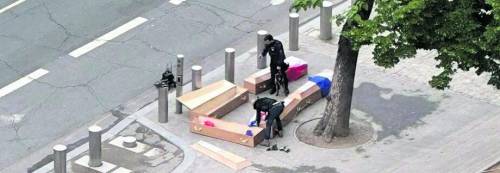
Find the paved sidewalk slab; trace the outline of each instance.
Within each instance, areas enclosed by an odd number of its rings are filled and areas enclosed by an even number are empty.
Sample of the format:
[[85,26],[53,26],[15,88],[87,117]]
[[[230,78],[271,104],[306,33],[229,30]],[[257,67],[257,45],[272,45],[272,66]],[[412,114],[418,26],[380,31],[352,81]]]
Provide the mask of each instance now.
[[[426,83],[396,72],[390,73],[365,61],[360,61],[358,65],[353,100],[353,119],[371,123],[376,132],[369,142],[355,147],[339,149],[323,149],[307,145],[297,140],[294,132],[301,123],[320,116],[327,101],[323,99],[301,112],[294,122],[285,127],[285,137],[271,141],[281,146],[285,145],[292,149],[290,153],[266,151],[264,147],[251,148],[212,138],[189,133],[189,121],[187,110],[181,115],[170,112],[169,123],[161,125],[164,129],[175,133],[188,144],[203,140],[253,161],[253,165],[240,172],[404,172],[442,172],[473,172],[484,168],[500,156],[499,152],[494,150],[500,139],[500,127],[494,126],[500,123],[500,107],[491,101],[485,101],[454,90],[440,91],[429,87]],[[332,68],[337,46],[332,42],[319,41],[313,34],[316,29],[312,24],[310,28],[301,28],[300,50],[296,52],[287,52],[287,56],[293,56],[309,61],[309,74],[314,74],[325,68]],[[196,152],[194,163],[188,168],[187,172],[232,172],[232,170]],[[236,60],[237,68],[235,80],[238,85],[242,85],[243,79],[255,71],[254,66],[246,67],[250,64],[255,64],[256,49],[243,53]],[[223,119],[246,123],[254,113],[249,102],[226,115]],[[223,66],[203,76],[203,84],[207,84],[223,79]],[[362,49],[360,59],[370,59],[370,49]],[[303,78],[290,84],[291,92],[307,79]],[[155,123],[157,115],[155,111],[145,116]],[[258,96],[270,96],[266,92]],[[184,91],[190,91],[187,84]],[[281,38],[286,46],[286,39]],[[251,101],[256,97],[251,95]],[[171,105],[170,110],[176,110]],[[491,155],[485,157],[485,152]]]

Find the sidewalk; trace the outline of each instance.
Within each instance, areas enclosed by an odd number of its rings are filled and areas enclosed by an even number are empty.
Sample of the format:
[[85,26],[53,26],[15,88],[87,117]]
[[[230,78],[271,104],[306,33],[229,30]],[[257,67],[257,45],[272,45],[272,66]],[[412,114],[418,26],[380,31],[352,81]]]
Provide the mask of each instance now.
[[[357,70],[353,103],[353,119],[370,122],[377,132],[369,142],[355,147],[339,149],[324,149],[310,146],[298,141],[294,132],[301,123],[320,116],[326,102],[322,100],[301,112],[294,122],[286,126],[284,138],[277,138],[273,142],[281,146],[285,145],[292,149],[290,153],[265,151],[265,147],[250,148],[224,141],[195,134],[189,132],[187,110],[182,116],[170,112],[170,123],[160,125],[166,130],[174,133],[187,143],[191,144],[200,140],[206,141],[226,150],[235,153],[252,161],[253,165],[240,172],[465,172],[476,172],[488,167],[500,157],[498,146],[500,139],[500,108],[497,100],[498,90],[482,90],[482,96],[462,89],[467,88],[477,91],[472,84],[478,85],[482,88],[488,88],[485,83],[478,83],[485,80],[474,76],[458,75],[455,81],[466,81],[448,91],[441,91],[430,88],[426,81],[431,78],[423,78],[420,69],[432,69],[433,63],[427,52],[419,52],[416,59],[406,61],[394,69],[384,70],[370,62],[370,48],[362,49]],[[309,74],[314,74],[326,68],[332,68],[336,52],[336,38],[330,42],[324,42],[317,39],[319,18],[301,27],[300,50],[296,52],[287,52],[287,56],[294,56],[309,61]],[[229,168],[197,152],[196,159],[186,172],[233,172]],[[255,71],[254,67],[256,54],[255,49],[240,55],[237,60],[236,84],[241,85],[244,78]],[[254,113],[248,102],[223,118],[235,121],[244,121]],[[203,83],[208,84],[223,79],[223,66],[202,77]],[[290,83],[291,92],[306,80],[305,79]],[[157,113],[153,111],[145,116],[156,123]],[[286,46],[286,37],[281,37]],[[258,96],[269,96],[265,93]],[[174,110],[173,104],[169,109]],[[190,89],[186,86],[185,91]],[[253,94],[250,100],[254,99]]]
[[[157,101],[153,102],[128,118],[129,123],[138,122],[175,144],[183,151],[183,162],[174,170],[178,172],[234,172],[233,170],[192,149],[188,146],[200,140],[205,141],[250,160],[254,164],[240,172],[323,172],[328,173],[343,172],[477,172],[485,169],[497,162],[500,157],[498,146],[500,142],[500,109],[499,92],[488,87],[484,81],[484,75],[480,78],[470,75],[457,75],[456,81],[465,81],[450,90],[441,91],[430,88],[426,82],[430,73],[433,66],[430,52],[420,52],[415,59],[406,60],[395,68],[386,70],[376,66],[371,61],[371,48],[361,49],[357,70],[352,106],[353,120],[370,123],[375,132],[369,142],[354,147],[335,149],[324,149],[304,144],[297,139],[295,132],[300,124],[320,116],[327,100],[322,99],[301,112],[292,123],[285,126],[283,138],[277,138],[272,141],[280,146],[286,145],[291,149],[290,153],[275,151],[266,151],[265,147],[260,146],[253,148],[199,135],[189,132],[189,123],[188,110],[184,109],[183,114],[175,114],[175,93],[169,94],[169,122],[164,124],[157,123]],[[287,51],[286,55],[301,58],[308,62],[310,75],[315,74],[325,69],[332,69],[336,54],[338,36],[327,43],[316,38],[319,33],[319,17],[300,27],[300,51]],[[237,85],[243,85],[243,79],[256,71],[256,48],[243,53],[237,51],[235,80]],[[245,122],[254,114],[250,102],[240,106],[222,119]],[[203,85],[224,79],[224,67],[222,66],[203,76]],[[306,76],[289,84],[291,93],[307,80]],[[277,37],[287,49],[287,32]],[[334,13],[346,8],[348,2],[334,9]],[[184,92],[190,91],[191,83],[184,86]],[[250,101],[255,99],[255,95],[250,94]],[[270,96],[266,92],[258,96]],[[116,129],[113,133],[117,134],[122,130]],[[334,27],[336,34],[340,28]],[[149,168],[143,171],[154,171]],[[474,87],[485,88],[481,90]]]

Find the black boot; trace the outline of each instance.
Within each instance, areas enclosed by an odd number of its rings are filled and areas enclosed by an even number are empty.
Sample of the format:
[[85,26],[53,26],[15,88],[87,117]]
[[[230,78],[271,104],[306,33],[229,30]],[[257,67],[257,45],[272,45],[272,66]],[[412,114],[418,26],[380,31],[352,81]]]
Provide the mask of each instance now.
[[285,88],[284,92],[286,97],[287,95],[288,97],[289,92],[288,88]]

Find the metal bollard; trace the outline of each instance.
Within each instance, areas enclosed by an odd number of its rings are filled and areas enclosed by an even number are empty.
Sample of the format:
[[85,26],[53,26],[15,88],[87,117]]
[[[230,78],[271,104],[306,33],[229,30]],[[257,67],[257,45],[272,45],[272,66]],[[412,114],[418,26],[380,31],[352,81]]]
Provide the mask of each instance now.
[[202,67],[197,65],[193,65],[191,69],[192,69],[192,91],[194,91],[201,88],[202,86]]
[[159,96],[158,97],[158,119],[159,123],[167,123],[168,121],[168,86],[166,85],[162,85],[159,87],[157,87]]
[[261,57],[260,55],[261,55],[265,47],[264,41],[264,37],[268,34],[268,32],[264,30],[259,30],[257,33],[257,68],[260,69],[264,69],[267,67],[266,58],[265,56]]
[[[176,96],[177,98],[183,95],[183,69],[184,55],[180,54],[178,54],[177,57],[177,69],[176,92]],[[176,99],[176,112],[177,114],[181,114],[182,112],[182,104],[178,101]]]
[[322,40],[328,40],[332,39],[332,20],[331,22],[332,14],[332,9],[334,4],[332,2],[328,1],[324,1],[323,0],[322,5],[320,12],[320,34],[319,38]]
[[297,13],[290,13],[289,16],[289,50],[291,51],[295,51],[299,50],[299,14]]
[[225,79],[230,82],[233,83],[234,83],[235,73],[235,49],[233,48],[226,48],[225,51]]
[[102,164],[102,153],[101,138],[102,128],[95,125],[88,128],[89,132],[89,161],[88,165],[91,167],[100,167]]
[[66,173],[67,170],[66,165],[66,161],[67,147],[64,145],[56,145],[53,147],[54,167],[54,172],[57,173]]

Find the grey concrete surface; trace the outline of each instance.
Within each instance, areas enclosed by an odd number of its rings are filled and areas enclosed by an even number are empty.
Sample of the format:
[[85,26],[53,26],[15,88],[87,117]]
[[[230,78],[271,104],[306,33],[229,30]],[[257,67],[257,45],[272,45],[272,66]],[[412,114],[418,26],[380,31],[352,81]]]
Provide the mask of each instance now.
[[[158,79],[168,63],[175,63],[175,54],[182,53],[186,55],[185,67],[189,67],[194,63],[202,64],[206,73],[224,62],[224,48],[230,46],[243,51],[255,46],[249,43],[255,39],[254,31],[263,28],[276,33],[286,30],[288,2],[275,6],[269,5],[269,0],[237,1],[201,1],[187,0],[177,7],[165,1],[152,0],[142,1],[63,1],[31,0],[24,3],[0,15],[0,86],[5,86],[39,68],[43,68],[51,72],[41,78],[0,99],[0,133],[3,137],[0,141],[0,170],[17,165],[10,165],[18,161],[23,165],[45,152],[36,152],[55,141],[60,141],[69,134],[86,125],[108,115],[108,111],[117,109],[120,105],[151,88],[152,84]],[[100,47],[78,58],[69,57],[68,53],[138,16],[146,17],[149,21]],[[317,12],[311,11],[300,15],[313,16]],[[190,73],[186,72],[184,81],[189,81]]]
[[[175,139],[185,144],[179,147],[188,150],[188,145],[201,139],[251,160],[254,164],[241,172],[420,172],[475,172],[497,162],[500,155],[497,145],[500,141],[498,134],[500,109],[498,105],[498,90],[492,90],[482,82],[486,76],[458,75],[454,81],[460,81],[458,86],[446,91],[438,91],[429,87],[426,82],[434,66],[431,54],[419,53],[416,58],[404,62],[392,69],[382,69],[373,65],[371,58],[370,48],[364,48],[359,58],[353,101],[353,118],[369,122],[376,131],[371,141],[356,147],[341,149],[320,149],[299,142],[294,136],[294,131],[300,122],[319,117],[324,108],[325,100],[321,100],[302,112],[296,119],[296,123],[290,123],[285,129],[285,137],[272,142],[287,146],[293,150],[289,153],[277,152],[266,152],[264,147],[250,148],[216,139],[201,136],[189,132],[187,111],[182,115],[172,116],[169,123],[163,125],[151,123],[157,121],[156,109],[140,110],[148,113],[149,124],[159,131],[167,130],[179,137]],[[113,42],[86,55],[90,59],[106,64],[114,62],[113,68],[93,65],[88,61],[88,68],[96,69],[108,74],[89,77],[90,83],[100,80],[114,82],[115,77],[119,77],[114,68],[121,69],[127,79],[120,79],[119,82],[134,80],[135,73],[127,71],[134,68],[136,73],[149,70],[150,81],[157,80],[164,58],[150,58],[162,53],[143,50],[156,48],[136,42],[131,45],[137,32],[140,33],[147,29],[139,29],[120,37],[121,41]],[[321,63],[327,61],[332,62],[335,55],[338,27],[333,26],[334,30],[333,40],[326,42],[318,40],[319,30],[319,18],[301,27],[300,51],[294,52],[286,52],[288,56],[303,58],[310,62],[310,74],[314,74],[323,68],[332,68],[333,64]],[[184,161],[187,172],[233,172],[232,170],[197,152],[195,157]],[[145,93],[125,106],[111,112],[116,116],[107,121],[112,122],[123,114],[131,114],[155,98],[157,94],[155,90],[148,89]],[[54,90],[54,95],[60,94],[58,90],[79,91],[78,80],[72,80],[78,86],[66,86],[54,89],[40,82],[32,84],[38,86],[32,88],[30,97],[42,99],[47,97],[47,93],[37,92],[38,87],[44,90]],[[234,111],[224,119],[244,122],[253,114],[248,104]],[[101,88],[109,88],[101,92],[116,96],[134,90],[126,87],[139,88],[138,82],[121,88],[110,84],[100,84]],[[224,66],[203,66],[217,69],[203,75],[203,83],[210,83],[224,78]],[[255,64],[256,48],[236,56],[237,69],[246,64]],[[49,149],[35,151],[36,156],[24,158],[17,167],[31,163],[51,152]],[[207,58],[214,61],[200,60],[205,64],[223,62],[223,48]],[[236,83],[241,85],[242,79],[254,71],[254,67],[247,71],[236,71]],[[114,99],[105,97],[103,102],[91,101],[94,107],[105,105],[111,108]],[[8,123],[4,126],[17,132],[22,132],[22,125]],[[43,100],[26,101],[44,107]],[[69,64],[86,60],[83,58],[76,60],[63,59]],[[89,92],[85,99],[93,100],[91,89],[81,89]],[[292,83],[290,87],[292,92],[303,80]],[[28,105],[21,97],[13,103]],[[63,80],[61,76],[52,77],[52,82]],[[70,121],[77,117],[68,117],[58,122]],[[64,102],[59,102],[64,106],[77,106]],[[24,170],[10,167],[6,170]],[[66,68],[67,72],[71,72],[75,68]],[[142,91],[152,87],[144,85]],[[68,99],[80,98],[77,94]],[[0,131],[5,136],[14,135]],[[183,90],[189,91],[188,83]],[[243,44],[248,40],[238,39]],[[142,57],[143,54],[149,59],[131,57]],[[29,90],[31,85],[20,90]],[[279,37],[286,44],[286,38]],[[169,110],[174,111],[173,103]],[[127,53],[123,52],[128,49],[133,50]],[[15,119],[23,116],[11,116]],[[256,40],[253,33],[251,40]],[[55,123],[48,125],[59,126]],[[90,116],[99,114],[85,114]],[[73,75],[80,74],[74,71]],[[88,121],[82,117],[83,122]]]
[[[133,122],[114,137],[123,136],[133,136],[137,137],[137,141],[147,146],[146,151],[139,153],[132,152],[120,147],[108,143],[116,138],[111,138],[103,142],[103,161],[117,165],[117,166],[125,168],[135,172],[170,172],[173,170],[182,162],[184,155],[183,151],[178,148],[150,129],[137,122]],[[88,151],[80,154],[69,161],[68,165],[71,165],[70,172],[77,173],[81,173],[94,172],[90,169],[76,164],[74,162],[82,157],[89,154]],[[152,155],[149,156],[143,155],[150,150],[155,149]]]
[[[353,119],[369,122],[375,131],[371,140],[364,144],[342,149],[323,149],[304,144],[296,139],[294,131],[300,123],[319,117],[327,101],[323,99],[301,112],[295,121],[286,126],[284,130],[284,138],[278,138],[272,141],[280,146],[286,145],[291,149],[291,153],[265,151],[264,147],[251,148],[189,132],[189,120],[187,111],[181,116],[174,116],[169,123],[160,125],[167,130],[175,133],[188,144],[203,140],[253,161],[253,165],[239,172],[408,172],[475,172],[483,169],[498,160],[500,153],[497,146],[500,141],[499,130],[500,116],[500,107],[454,90],[441,91],[431,88],[425,83],[403,75],[398,72],[391,73],[377,67],[367,61],[371,55],[369,47],[361,50],[361,60],[358,64],[353,101]],[[332,68],[334,64],[322,63],[334,61],[337,45],[319,40],[319,19],[301,28],[301,49],[296,52],[287,52],[287,55],[302,58],[309,62],[309,74],[314,74],[325,68]],[[234,172],[231,169],[197,152],[195,161],[186,172]],[[226,115],[223,119],[245,123],[254,115],[249,102]],[[236,70],[247,64],[255,64],[256,48],[237,58]],[[224,79],[224,67],[222,66],[202,77],[205,84]],[[235,78],[237,84],[241,85],[244,78],[256,70],[254,69],[237,71]],[[456,80],[483,80],[482,77],[468,76]],[[298,87],[305,79],[289,84],[292,91]],[[147,117],[156,122],[155,111],[150,111]],[[418,66],[422,68],[432,68],[432,62]],[[405,66],[410,71],[417,70],[415,66]],[[423,54],[417,54],[415,61],[426,56]],[[259,96],[270,96],[266,93]],[[419,76],[418,72],[411,75]],[[468,85],[461,87],[473,87]]]

